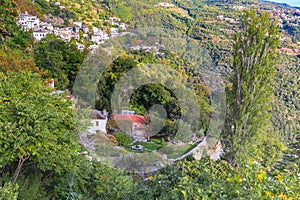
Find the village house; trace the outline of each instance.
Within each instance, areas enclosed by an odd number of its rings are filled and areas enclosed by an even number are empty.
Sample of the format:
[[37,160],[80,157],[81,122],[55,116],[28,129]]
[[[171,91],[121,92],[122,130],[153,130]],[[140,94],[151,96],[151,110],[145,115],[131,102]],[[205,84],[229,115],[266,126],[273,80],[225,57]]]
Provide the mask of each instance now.
[[111,24],[115,22],[116,23],[121,21],[121,19],[119,18],[114,17],[110,17],[107,21],[107,22],[111,23]]
[[44,29],[41,29],[33,31],[33,35],[36,40],[39,41],[46,37],[47,33],[48,34],[53,32]]
[[102,132],[107,133],[106,128],[107,121],[108,117],[108,112],[104,109],[103,111],[95,110],[94,109],[90,115],[91,121],[90,119],[91,125],[90,127],[89,125],[87,132],[88,130],[88,135],[92,135],[97,133],[98,132]]
[[111,36],[115,36],[115,35],[119,34],[119,29],[117,28],[110,28]]
[[59,34],[63,35],[62,34],[68,35],[72,34],[70,33],[73,31],[68,28],[54,28],[54,34],[57,35],[61,35]]
[[82,25],[83,23],[79,21],[76,21],[72,23],[80,28],[82,28]]
[[38,28],[40,27],[40,22],[39,18],[36,17],[31,15],[26,12],[26,13],[20,15],[17,19],[17,23],[20,27],[21,25],[22,30],[26,31],[30,31],[28,30]]
[[91,41],[97,44],[98,44],[102,43],[102,39],[101,36],[97,35],[92,35],[90,38]]
[[119,28],[120,26],[120,29],[124,31],[125,29],[126,31],[126,24],[124,23],[120,23]]
[[87,34],[88,32],[89,34],[89,27],[86,26],[82,26],[82,31]]
[[80,43],[76,42],[77,49],[82,52],[84,51],[84,45]]
[[161,3],[157,3],[159,4],[154,6],[156,6],[168,8],[175,7],[175,5],[171,3],[165,2],[159,2]]
[[91,38],[90,38],[92,42],[97,43],[95,44],[100,44],[104,42],[104,40],[105,40],[109,39],[108,35],[105,31],[99,30],[97,30],[96,34],[94,31],[94,35],[91,35]]
[[88,49],[90,52],[91,53],[93,54],[96,53],[97,49],[98,49],[98,45],[94,44],[92,45],[90,45]]
[[48,31],[53,31],[54,29],[53,25],[45,22],[41,22],[39,26],[41,29],[50,30]]
[[79,34],[74,32],[72,32],[70,36],[70,38],[75,38],[73,39],[79,40],[80,38]]
[[113,119],[117,124],[119,127],[120,125],[123,127],[120,127],[121,129],[133,138],[133,140],[138,141],[147,141],[147,136],[146,132],[147,128],[146,123],[147,125],[147,118],[144,116],[134,114],[134,112],[126,112],[126,111],[121,114],[119,114],[113,115]]

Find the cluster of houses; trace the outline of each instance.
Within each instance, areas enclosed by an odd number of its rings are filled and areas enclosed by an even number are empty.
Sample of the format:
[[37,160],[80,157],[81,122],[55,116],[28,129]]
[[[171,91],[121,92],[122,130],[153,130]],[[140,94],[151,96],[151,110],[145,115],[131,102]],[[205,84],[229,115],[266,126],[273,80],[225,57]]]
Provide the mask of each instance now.
[[219,20],[223,20],[231,24],[234,24],[239,23],[239,20],[234,18],[227,17],[223,15],[221,15],[217,16],[218,21]]
[[[39,41],[44,38],[47,34],[52,33],[62,38],[65,42],[69,42],[73,38],[78,41],[84,38],[94,43],[94,45],[91,45],[89,48],[92,52],[98,45],[102,43],[106,40],[119,34],[119,30],[126,31],[126,24],[121,22],[120,18],[111,17],[106,21],[112,25],[112,28],[109,29],[109,33],[97,27],[90,28],[86,26],[81,22],[77,21],[73,22],[73,26],[68,27],[64,28],[54,27],[51,23],[47,23],[42,21],[37,17],[26,13],[22,13],[17,19],[17,23],[21,28],[22,30],[27,31],[32,30],[34,38]],[[77,42],[76,44],[78,49],[81,51],[83,51],[85,47],[82,43]],[[80,38],[80,31],[82,31],[82,38]]]
[[289,9],[283,8],[279,9],[274,8],[270,11],[269,11],[271,19],[272,18],[278,18],[278,22],[280,26],[281,27],[282,27],[284,22],[287,23],[293,24],[295,26],[299,26],[300,24],[300,10],[296,9]]

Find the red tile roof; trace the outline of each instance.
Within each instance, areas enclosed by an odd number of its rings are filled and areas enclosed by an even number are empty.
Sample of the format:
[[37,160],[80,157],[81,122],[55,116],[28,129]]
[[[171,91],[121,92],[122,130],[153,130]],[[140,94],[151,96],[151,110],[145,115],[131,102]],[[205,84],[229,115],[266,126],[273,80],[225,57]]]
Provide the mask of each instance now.
[[119,114],[117,115],[113,115],[113,119],[116,120],[126,120],[134,122],[132,123],[146,124],[146,120],[147,121],[145,116],[137,115],[123,115]]

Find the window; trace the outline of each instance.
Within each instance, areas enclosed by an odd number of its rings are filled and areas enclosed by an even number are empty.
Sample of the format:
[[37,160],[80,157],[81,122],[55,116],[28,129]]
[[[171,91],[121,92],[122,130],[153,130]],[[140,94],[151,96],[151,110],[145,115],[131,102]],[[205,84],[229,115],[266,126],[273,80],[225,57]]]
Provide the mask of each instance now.
[[96,126],[99,126],[99,121],[96,121]]

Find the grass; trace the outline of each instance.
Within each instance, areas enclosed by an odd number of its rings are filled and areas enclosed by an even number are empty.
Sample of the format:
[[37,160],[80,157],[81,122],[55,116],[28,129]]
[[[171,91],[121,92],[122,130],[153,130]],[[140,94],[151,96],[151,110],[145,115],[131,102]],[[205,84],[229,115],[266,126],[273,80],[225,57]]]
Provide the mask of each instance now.
[[162,152],[166,154],[169,159],[175,159],[185,154],[191,150],[195,147],[195,144],[186,144],[188,145],[181,146],[173,145],[169,145],[166,147],[162,149]]
[[[194,144],[189,144],[182,146],[173,145],[166,143],[163,145],[154,142],[159,142],[157,141],[150,140],[153,142],[140,142],[138,141],[131,144],[125,147],[126,151],[135,153],[139,153],[152,152],[161,149],[162,151],[160,152],[167,154],[168,158],[171,159],[175,159],[192,150],[196,145]],[[133,150],[130,148],[134,145],[141,145],[144,147],[143,151]]]
[[[161,144],[153,143],[144,142],[136,141],[138,142],[134,142],[134,143],[127,146],[125,148],[127,151],[136,153],[149,152],[155,151],[162,147],[162,145]],[[145,148],[144,149],[143,151],[137,151],[131,150],[131,146],[133,146],[134,145],[141,145]]]

